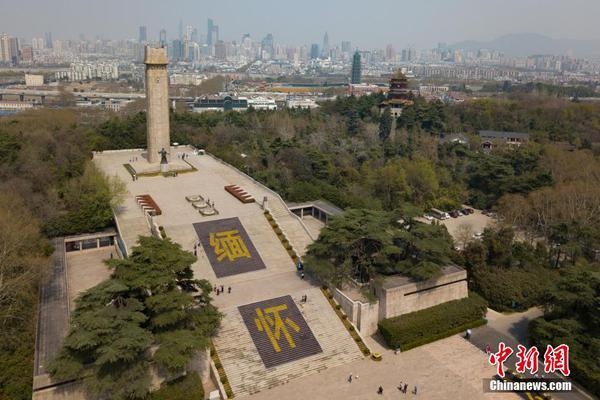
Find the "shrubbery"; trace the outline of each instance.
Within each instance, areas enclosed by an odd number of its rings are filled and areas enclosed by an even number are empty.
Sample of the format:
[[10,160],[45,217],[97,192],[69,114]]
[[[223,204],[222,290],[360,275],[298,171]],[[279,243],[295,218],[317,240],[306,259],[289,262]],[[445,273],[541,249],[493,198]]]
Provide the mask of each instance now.
[[557,278],[557,273],[547,268],[539,266],[525,269],[516,267],[511,269],[489,268],[484,268],[473,270],[471,289],[475,291],[485,298],[489,303],[489,307],[497,311],[526,310],[537,305],[541,304],[545,292],[548,286],[552,285],[552,280]]
[[419,311],[380,321],[378,326],[388,346],[392,348],[399,348],[404,351],[460,332],[470,327],[478,326],[485,323],[484,317],[487,306],[486,300],[471,292],[468,298],[453,301]]
[[160,389],[152,393],[148,396],[148,400],[204,400],[204,391],[201,380],[197,373],[190,373],[167,384],[163,384]]

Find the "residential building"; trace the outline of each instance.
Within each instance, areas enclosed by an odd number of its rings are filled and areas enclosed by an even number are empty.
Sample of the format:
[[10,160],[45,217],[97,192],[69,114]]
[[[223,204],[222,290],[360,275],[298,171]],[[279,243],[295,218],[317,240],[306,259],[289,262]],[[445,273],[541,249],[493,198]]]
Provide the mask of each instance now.
[[481,139],[481,147],[484,149],[492,149],[495,144],[506,144],[514,146],[519,146],[529,141],[529,134],[525,133],[517,132],[493,131],[489,130],[481,130],[477,132]]

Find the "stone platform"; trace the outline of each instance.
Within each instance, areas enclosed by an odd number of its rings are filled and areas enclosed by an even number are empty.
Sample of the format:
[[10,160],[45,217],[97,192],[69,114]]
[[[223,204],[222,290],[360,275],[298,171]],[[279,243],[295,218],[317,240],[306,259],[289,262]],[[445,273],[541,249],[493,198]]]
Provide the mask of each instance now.
[[[142,155],[132,159],[128,164],[134,169],[138,176],[149,175],[159,173],[161,172],[161,163],[149,163],[146,157],[145,151]],[[175,157],[171,157],[168,164],[169,166],[168,171],[173,172],[180,172],[193,171],[194,167],[190,164],[181,159]],[[176,154],[174,152],[170,154]]]

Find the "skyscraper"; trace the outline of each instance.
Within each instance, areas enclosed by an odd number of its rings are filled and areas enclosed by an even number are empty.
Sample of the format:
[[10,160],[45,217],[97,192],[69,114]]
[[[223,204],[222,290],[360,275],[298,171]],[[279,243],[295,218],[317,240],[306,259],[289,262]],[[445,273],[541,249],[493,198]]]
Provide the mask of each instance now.
[[144,43],[147,42],[147,27],[145,26],[140,26],[139,29],[139,41],[140,43]]
[[351,42],[349,41],[342,41],[341,46],[341,48],[342,52],[346,53],[350,53],[351,51]]
[[46,32],[45,35],[46,48],[51,49],[53,48],[52,32]]
[[325,59],[329,58],[330,54],[330,50],[328,33],[326,32],[323,39],[323,43],[321,51],[321,56],[324,60]]
[[215,25],[213,20],[210,17],[207,22],[207,44],[209,47],[214,45],[219,39],[219,30],[218,25]]
[[215,43],[215,57],[219,60],[226,60],[227,56],[227,48],[225,42],[221,40],[220,40]]
[[167,45],[167,34],[165,29],[161,29],[160,33],[159,34],[159,42],[161,47],[163,47]]
[[310,57],[311,59],[315,59],[319,58],[319,45],[317,44],[312,44],[311,46],[310,53]]
[[353,57],[351,76],[351,83],[354,84],[360,84],[361,82],[361,59],[360,52],[356,51]]
[[270,33],[265,36],[261,42],[261,56],[267,54],[268,54],[268,58],[272,58],[274,54],[274,39],[273,35]]
[[179,25],[179,30],[178,35],[179,33],[178,39],[181,41],[183,41],[183,22],[180,18]]
[[173,40],[172,45],[172,51],[171,58],[176,61],[178,61],[183,60],[184,56],[184,43],[182,40],[176,39],[178,40]]

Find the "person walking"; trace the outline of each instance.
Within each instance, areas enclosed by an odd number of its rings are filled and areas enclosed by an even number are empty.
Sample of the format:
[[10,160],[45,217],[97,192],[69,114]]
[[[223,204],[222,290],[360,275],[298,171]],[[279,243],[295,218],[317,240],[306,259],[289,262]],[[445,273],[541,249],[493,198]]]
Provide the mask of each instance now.
[[231,288],[229,285],[228,290],[228,294],[231,294]]
[[349,382],[347,383],[352,383],[352,376],[353,378],[352,372],[348,377],[347,381]]
[[403,387],[403,393],[407,393],[408,384],[406,382]]
[[416,395],[417,395],[417,387],[415,384],[413,394]]
[[382,395],[383,393],[383,387],[381,386],[379,386],[377,393],[377,394]]

